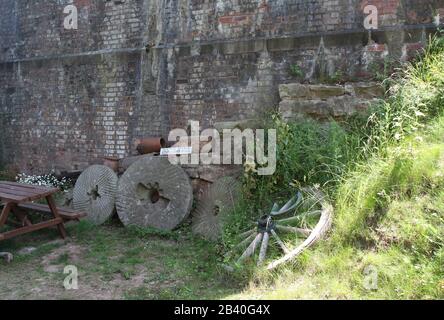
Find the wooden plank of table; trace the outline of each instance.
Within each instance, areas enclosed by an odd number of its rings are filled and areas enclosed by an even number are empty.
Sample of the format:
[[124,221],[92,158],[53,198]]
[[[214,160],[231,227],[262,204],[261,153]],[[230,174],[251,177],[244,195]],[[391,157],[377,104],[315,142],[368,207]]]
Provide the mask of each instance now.
[[55,190],[59,191],[59,189],[57,188],[42,186],[26,184],[14,182],[8,181],[0,181],[0,185],[3,184],[13,186],[17,186],[21,187],[26,188],[38,189],[46,191],[51,190]]
[[23,202],[25,198],[22,196],[16,196],[9,194],[1,193],[0,191],[0,199],[7,200],[5,201],[10,201]]
[[26,196],[26,197],[38,195],[42,194],[42,191],[35,191],[34,189],[34,192],[30,189],[10,190],[12,189],[4,188],[4,186],[0,185],[0,193],[15,195],[20,196]]
[[10,212],[11,212],[12,209],[16,207],[16,204],[14,203],[8,202],[10,203],[6,203],[6,204],[2,210],[0,214],[0,227],[4,225],[6,222]]
[[[57,207],[58,211],[58,212],[62,218],[67,219],[79,219],[83,217],[87,216],[87,214],[83,212],[77,211],[74,210],[69,208],[63,207]],[[18,208],[23,208],[23,209],[35,211],[43,213],[52,213],[50,208],[49,205],[40,204],[32,203],[24,203],[18,205]]]
[[0,234],[0,241],[5,240],[24,234],[43,229],[62,224],[63,223],[63,219],[59,217],[51,220],[36,224],[29,226],[24,227],[10,231]]
[[30,192],[28,193],[24,191],[23,192],[1,189],[0,190],[0,199],[8,200],[18,202],[18,203],[25,202],[29,202],[41,199],[53,194],[59,190],[57,189],[52,189],[40,190],[42,191],[36,194]]
[[3,190],[21,191],[22,192],[25,190],[32,193],[37,194],[43,191],[42,190],[42,189],[35,188],[31,188],[20,186],[15,186],[7,184],[1,183],[0,184],[0,189]]
[[67,237],[67,233],[64,226],[63,221],[63,220],[59,214],[58,211],[57,207],[54,200],[52,196],[48,195],[46,198],[48,205],[51,210],[52,213],[56,219],[62,219],[62,221],[61,223],[57,225],[57,227],[62,238],[64,239]]

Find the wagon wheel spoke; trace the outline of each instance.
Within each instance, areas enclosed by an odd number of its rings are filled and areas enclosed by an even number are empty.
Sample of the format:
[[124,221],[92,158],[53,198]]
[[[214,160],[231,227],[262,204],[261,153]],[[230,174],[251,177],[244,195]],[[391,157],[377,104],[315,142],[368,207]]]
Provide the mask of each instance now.
[[262,239],[263,235],[262,233],[258,233],[254,240],[252,241],[250,245],[245,251],[239,259],[238,262],[239,263],[243,262],[246,259],[253,255],[258,245]]
[[271,215],[275,216],[284,214],[296,208],[302,201],[302,195],[299,191],[299,193],[289,201],[279,210],[277,210],[277,204],[274,204],[273,209],[272,207]]
[[262,243],[259,255],[258,266],[259,266],[264,262],[266,255],[268,247],[269,241],[269,233],[267,232],[266,231],[263,235]]
[[254,232],[251,234],[241,242],[235,247],[234,248],[244,247],[248,243],[255,239],[257,235],[257,232]]
[[253,233],[243,240],[238,244],[231,249],[225,256],[225,257],[229,257],[233,254],[239,249],[243,248],[253,240],[257,235],[256,231],[255,233],[254,231]]
[[272,235],[280,247],[284,254],[287,254],[291,251],[288,248],[280,238],[275,231],[276,230],[271,230]]
[[279,205],[276,203],[275,202],[272,208],[271,212],[274,213],[279,211]]
[[276,229],[280,231],[290,233],[294,233],[307,237],[311,234],[312,230],[311,229],[307,229],[294,227],[280,225],[276,225]]
[[285,223],[289,223],[298,222],[305,217],[311,217],[319,215],[321,215],[322,211],[323,210],[317,210],[310,212],[302,214],[301,214],[291,217],[278,220],[276,222],[280,224]]
[[243,238],[251,235],[255,233],[255,229],[250,229],[252,230],[249,230],[239,235],[239,238]]

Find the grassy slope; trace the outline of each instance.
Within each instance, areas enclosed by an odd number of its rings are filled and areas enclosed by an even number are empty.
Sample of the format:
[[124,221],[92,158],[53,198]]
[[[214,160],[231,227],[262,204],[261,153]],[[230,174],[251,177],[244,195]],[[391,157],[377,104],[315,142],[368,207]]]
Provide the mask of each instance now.
[[[428,134],[405,142],[401,146],[389,149],[387,158],[374,157],[357,169],[346,178],[338,191],[334,229],[328,242],[301,257],[294,265],[273,275],[258,275],[247,290],[234,298],[294,299],[299,298],[382,298],[389,299],[444,298],[444,117],[427,129]],[[377,288],[367,290],[364,284],[374,278],[366,278],[367,272],[377,271]]]
[[[273,274],[258,271],[247,290],[231,298],[269,298],[273,299],[318,298],[376,298],[393,299],[444,298],[444,115],[444,38],[432,38],[428,48],[422,58],[412,64],[408,64],[391,79],[390,91],[386,102],[377,108],[367,120],[368,132],[351,131],[351,137],[362,136],[364,154],[354,160],[341,150],[354,150],[349,148],[333,148],[352,162],[340,160],[350,169],[338,173],[338,178],[333,181],[332,196],[335,207],[335,220],[329,240],[300,257],[290,266]],[[314,147],[310,153],[321,156],[322,161],[335,153]],[[334,136],[326,145],[336,145]],[[284,169],[295,168],[290,161]],[[295,149],[298,153],[301,148],[293,142]]]

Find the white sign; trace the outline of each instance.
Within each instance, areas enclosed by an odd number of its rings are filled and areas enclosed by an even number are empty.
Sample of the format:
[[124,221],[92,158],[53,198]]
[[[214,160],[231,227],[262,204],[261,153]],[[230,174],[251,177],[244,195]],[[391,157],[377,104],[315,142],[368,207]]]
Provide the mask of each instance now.
[[177,147],[173,148],[162,148],[160,154],[161,156],[176,155],[187,155],[192,154],[192,147]]

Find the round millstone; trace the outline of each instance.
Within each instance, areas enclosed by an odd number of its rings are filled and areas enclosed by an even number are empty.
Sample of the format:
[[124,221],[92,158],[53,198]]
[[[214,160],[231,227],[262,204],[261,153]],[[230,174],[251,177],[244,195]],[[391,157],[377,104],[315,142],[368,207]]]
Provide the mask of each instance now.
[[73,203],[74,209],[87,213],[87,219],[97,225],[103,224],[108,219],[112,216],[115,211],[115,202],[118,178],[114,171],[107,166],[97,165],[93,165],[85,170],[78,179],[75,185],[73,193]]
[[166,158],[154,157],[145,157],[131,165],[119,180],[116,204],[118,216],[125,226],[134,225],[144,227],[151,227],[163,230],[172,230],[182,223],[190,213],[193,201],[193,192],[191,183],[189,177],[181,167],[173,165]]
[[232,177],[225,177],[217,180],[211,185],[198,203],[195,211],[193,215],[193,221],[192,228],[193,232],[202,236],[209,240],[215,241],[219,239],[221,235],[224,217],[234,208],[240,191],[240,185],[238,181]]

